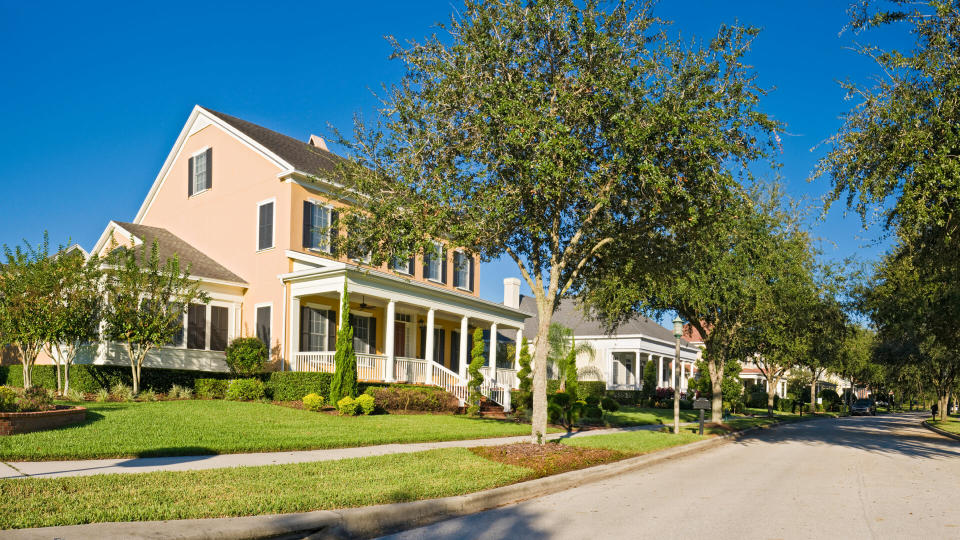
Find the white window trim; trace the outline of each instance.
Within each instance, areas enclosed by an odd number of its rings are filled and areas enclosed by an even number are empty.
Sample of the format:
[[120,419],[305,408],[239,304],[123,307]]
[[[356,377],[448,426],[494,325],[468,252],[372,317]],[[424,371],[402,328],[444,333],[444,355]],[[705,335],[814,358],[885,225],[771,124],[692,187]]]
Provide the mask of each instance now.
[[[202,154],[204,154],[213,147],[208,145],[190,155],[189,159],[193,159]],[[196,190],[187,198],[192,198],[211,190],[205,187],[203,190],[197,191]],[[191,177],[191,186],[194,181],[194,177]],[[209,164],[206,165],[209,167]]]
[[[424,276],[426,280],[431,282],[443,284],[442,280],[443,276],[441,275],[443,268],[442,260],[439,257],[439,255],[443,254],[443,243],[434,241],[433,243],[435,248],[435,252],[433,255],[438,257],[436,258],[437,264],[437,273],[439,277],[435,278],[427,276]],[[427,265],[427,269],[429,272],[429,265]],[[431,257],[431,261],[434,259]]]
[[316,199],[311,198],[306,201],[316,206],[328,209],[327,210],[327,223],[323,226],[328,230],[324,233],[326,237],[326,248],[320,247],[311,247],[307,249],[310,251],[332,255],[332,245],[329,228],[331,227],[332,214],[335,209],[330,203]]
[[[390,264],[390,270],[398,274],[409,276],[414,276],[415,269],[410,267],[416,265],[415,260],[412,266],[410,263],[410,258],[402,259],[403,264],[406,268],[406,270],[399,269],[396,264]],[[395,263],[401,260],[399,259],[395,259],[394,262]]]
[[[255,250],[257,253],[264,252],[274,249],[276,246],[276,214],[277,212],[276,197],[274,197],[269,199],[258,202],[256,206],[256,216],[255,220],[256,224],[255,243]],[[260,208],[268,204],[273,204],[271,231],[271,243],[270,247],[260,249],[259,245],[260,237]]]
[[[462,250],[454,250],[454,253],[458,253],[462,256],[468,260],[473,260],[467,253]],[[456,289],[467,292],[473,292],[472,288],[461,286],[463,285],[457,285]],[[454,255],[452,263],[453,263],[453,276],[455,277],[457,273],[456,260],[456,256]],[[466,270],[466,281],[469,282],[470,278],[469,264],[468,262]]]
[[[259,303],[254,305],[254,330],[253,337],[257,337],[257,330],[259,325],[258,316],[259,309],[265,307],[270,307],[270,315],[268,323],[268,326],[270,334],[270,340],[272,341],[274,337],[272,321],[273,323],[273,302],[266,302],[264,303]],[[271,344],[266,344],[269,353],[269,351]]]

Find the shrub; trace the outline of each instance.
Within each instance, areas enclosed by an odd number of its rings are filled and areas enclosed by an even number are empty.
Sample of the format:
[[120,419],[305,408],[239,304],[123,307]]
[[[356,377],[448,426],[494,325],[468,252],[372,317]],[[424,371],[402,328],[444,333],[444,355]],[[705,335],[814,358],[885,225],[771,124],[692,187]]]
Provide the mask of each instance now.
[[599,407],[591,405],[587,405],[583,411],[583,416],[588,419],[595,420],[601,419],[603,415],[603,411]]
[[[131,370],[129,366],[94,365],[90,364],[77,364],[70,367],[70,388],[89,394],[94,394],[101,389],[109,390],[116,384],[132,385]],[[209,378],[229,380],[232,376],[228,373],[143,367],[141,374],[141,389],[153,389],[156,393],[168,393],[174,383],[189,388],[194,388],[196,379]],[[52,365],[39,365],[34,367],[33,384],[50,389],[56,389],[56,376]],[[19,366],[0,366],[0,384],[15,387],[23,387],[22,370]]]
[[138,401],[150,402],[157,401],[157,396],[155,392],[151,389],[147,389],[140,392],[137,397]]
[[766,409],[768,401],[768,396],[766,391],[752,391],[747,397],[746,402],[746,407],[757,408],[761,408]]
[[24,390],[17,400],[18,410],[24,412],[29,412],[50,410],[54,408],[52,392],[46,388],[33,386]]
[[622,405],[635,405],[640,402],[642,395],[642,391],[632,390],[608,390],[603,395],[616,401]]
[[18,395],[13,389],[2,385],[0,388],[0,412],[13,412],[17,410],[17,401]]
[[600,403],[603,410],[609,412],[614,412],[618,411],[620,407],[617,401],[609,397],[603,397]]
[[548,396],[548,419],[553,423],[559,424],[566,428],[569,433],[572,429],[583,413],[584,409],[587,405],[582,401],[574,401],[569,394],[562,392],[558,392]]
[[595,406],[599,406],[601,400],[600,397],[591,395],[584,398],[583,401],[584,401],[586,405]]
[[363,415],[368,415],[374,412],[375,408],[375,401],[373,397],[367,394],[363,394],[356,398],[355,403],[356,403]]
[[122,402],[130,402],[133,398],[133,393],[132,388],[122,383],[117,383],[110,388],[110,397],[113,401]]
[[477,328],[473,337],[473,346],[471,352],[471,359],[468,366],[469,380],[467,384],[468,388],[467,408],[468,412],[471,416],[475,416],[479,415],[482,395],[480,390],[485,378],[481,372],[484,362],[484,351],[482,330]]
[[268,359],[268,350],[266,345],[257,337],[246,337],[244,338],[236,338],[229,344],[225,351],[226,362],[232,373],[244,376],[251,376],[261,373]]
[[373,397],[375,406],[382,410],[393,411],[455,412],[459,409],[459,403],[456,397],[449,393],[438,388],[396,385],[385,387],[372,387],[367,389],[366,394]]
[[303,403],[304,409],[311,411],[318,411],[322,409],[325,400],[323,396],[315,393],[311,393],[303,397],[302,401]]
[[826,410],[838,410],[842,402],[838,393],[832,389],[825,389],[820,391],[818,395],[822,400],[822,404]]
[[86,395],[82,392],[73,388],[68,390],[67,397],[68,400],[74,402],[82,402],[86,400]]
[[171,388],[167,395],[168,399],[192,399],[194,393],[192,389],[187,387],[180,386],[175,384]]
[[197,379],[194,388],[198,398],[215,399],[222,399],[225,397],[230,381],[218,379]]
[[588,396],[593,396],[600,398],[604,396],[606,392],[606,383],[603,381],[578,381],[578,398],[585,400]]
[[794,408],[794,400],[791,398],[780,398],[777,403],[777,410],[781,412],[785,412],[789,411],[792,412]]
[[682,410],[692,410],[693,408],[693,400],[691,399],[680,399],[679,402],[679,408]]
[[101,403],[109,401],[110,397],[110,393],[105,389],[101,389],[96,392],[95,397],[95,401]]
[[353,344],[354,335],[352,326],[349,317],[349,294],[345,282],[341,297],[340,320],[336,333],[335,368],[329,391],[329,399],[331,403],[338,402],[343,397],[357,397],[358,391],[356,357]]
[[356,415],[358,411],[358,405],[357,401],[350,397],[346,396],[341,399],[337,402],[337,409],[341,415]]
[[265,398],[265,390],[263,382],[257,379],[249,378],[237,379],[230,381],[229,385],[225,394],[226,399],[234,401],[257,401]]
[[324,396],[329,395],[331,382],[333,374],[329,373],[288,372],[273,372],[268,375],[265,384],[268,395],[275,401],[295,401],[300,400],[307,394],[314,393]]

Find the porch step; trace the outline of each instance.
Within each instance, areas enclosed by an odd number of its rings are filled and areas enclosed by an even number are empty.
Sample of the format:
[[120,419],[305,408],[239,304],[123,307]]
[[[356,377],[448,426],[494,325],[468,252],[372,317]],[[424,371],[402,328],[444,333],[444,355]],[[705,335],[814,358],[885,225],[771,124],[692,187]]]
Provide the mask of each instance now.
[[480,416],[487,418],[506,419],[506,414],[503,406],[499,405],[492,401],[484,398],[480,405]]

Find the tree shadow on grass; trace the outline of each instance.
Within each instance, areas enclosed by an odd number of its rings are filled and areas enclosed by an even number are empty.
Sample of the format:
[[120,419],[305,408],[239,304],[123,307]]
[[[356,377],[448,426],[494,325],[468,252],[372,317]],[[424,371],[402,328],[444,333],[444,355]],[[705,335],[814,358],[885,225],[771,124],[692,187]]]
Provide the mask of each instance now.
[[[154,448],[138,452],[136,460],[155,459],[159,460],[161,459],[179,463],[187,461],[196,461],[208,458],[219,454],[218,451],[206,447],[198,446],[176,446],[172,447],[166,447]],[[120,464],[120,466],[134,466],[137,464]]]

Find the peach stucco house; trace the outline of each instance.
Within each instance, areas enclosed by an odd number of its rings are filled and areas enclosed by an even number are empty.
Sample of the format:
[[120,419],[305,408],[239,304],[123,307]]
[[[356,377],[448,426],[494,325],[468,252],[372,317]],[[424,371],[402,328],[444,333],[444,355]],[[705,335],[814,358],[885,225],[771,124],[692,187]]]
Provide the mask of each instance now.
[[[346,282],[349,291],[360,379],[383,381],[406,381],[440,385],[461,396],[465,391],[468,336],[477,327],[496,337],[499,330],[522,330],[527,315],[519,307],[483,300],[478,293],[479,262],[453,247],[440,245],[442,256],[414,258],[376,267],[331,251],[328,234],[343,233],[336,230],[338,204],[329,197],[336,160],[321,138],[311,135],[306,143],[232,116],[195,106],[133,221],[110,221],[91,253],[102,254],[117,245],[140,250],[157,240],[163,257],[177,253],[212,298],[208,305],[191,305],[184,316],[184,334],[146,359],[145,366],[213,370],[226,370],[222,350],[236,336],[258,336],[269,344],[274,370],[331,371],[340,295]],[[515,379],[513,370],[497,370],[493,361],[489,393],[502,400]],[[118,345],[106,344],[88,361],[96,363],[127,363]]]

